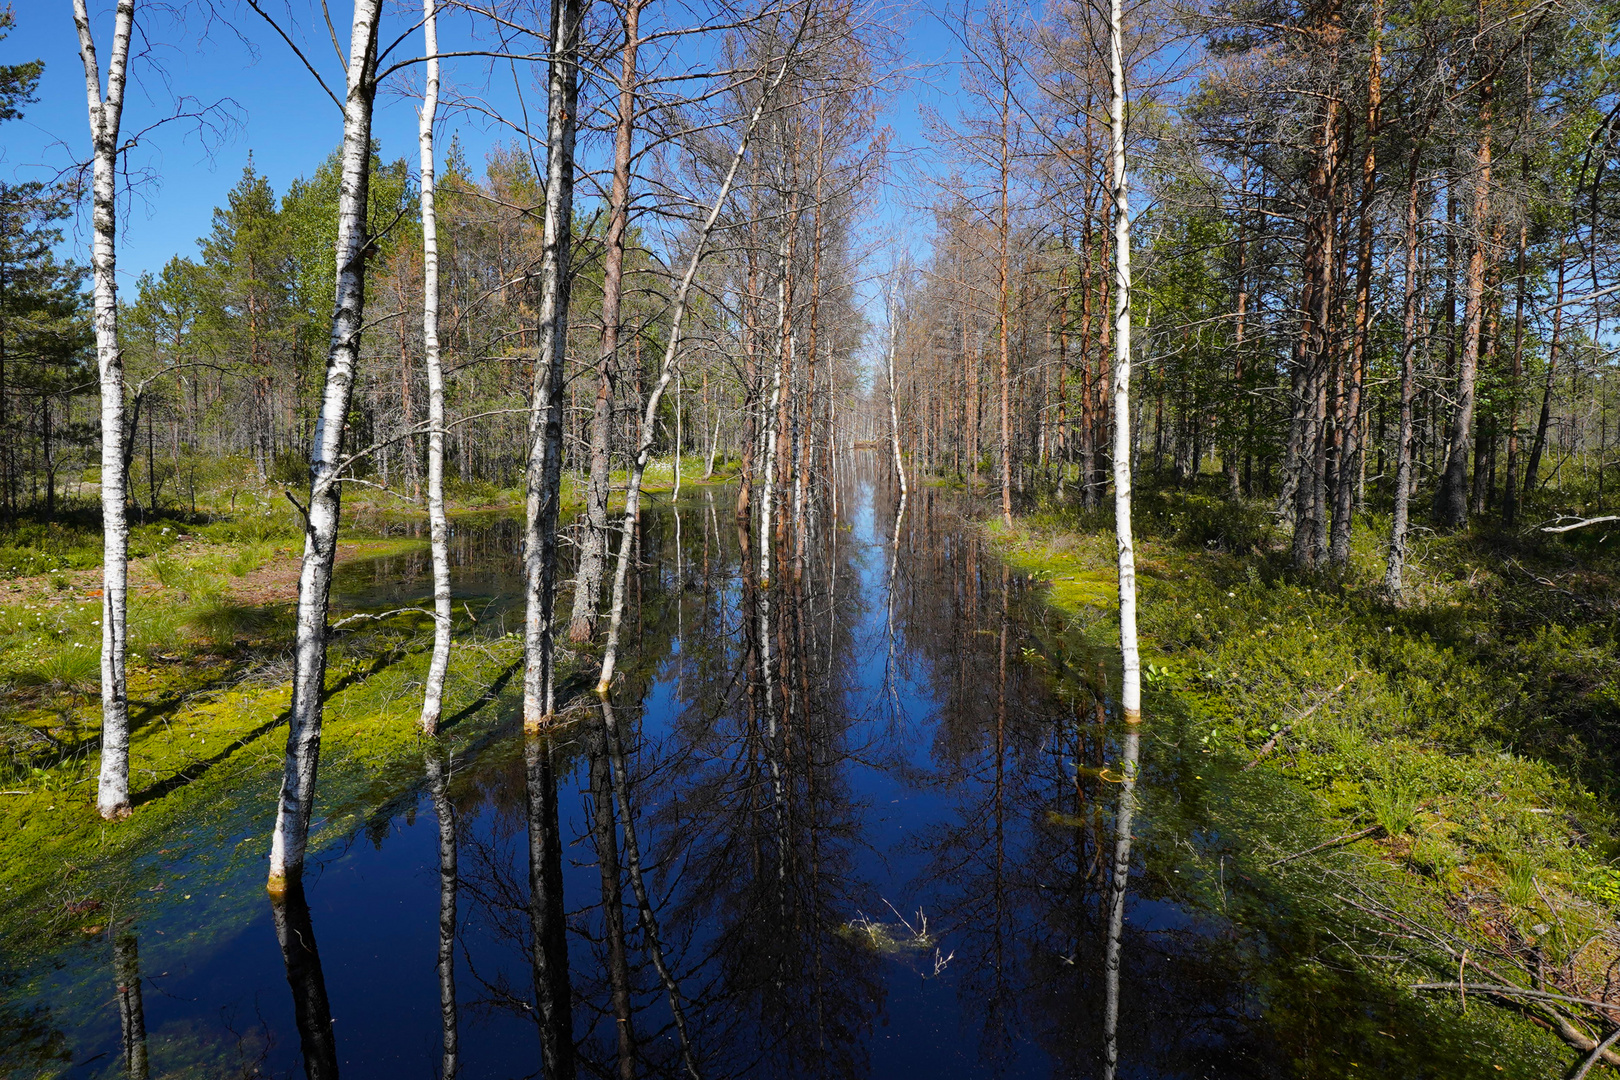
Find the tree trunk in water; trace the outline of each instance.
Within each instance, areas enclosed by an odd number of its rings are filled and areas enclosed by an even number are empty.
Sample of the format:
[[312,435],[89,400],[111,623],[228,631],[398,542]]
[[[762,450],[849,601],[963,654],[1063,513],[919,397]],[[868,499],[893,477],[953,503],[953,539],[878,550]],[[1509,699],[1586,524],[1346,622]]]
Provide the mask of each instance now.
[[1131,511],[1131,415],[1129,397],[1131,330],[1131,245],[1126,163],[1124,66],[1122,32],[1122,0],[1110,0],[1110,53],[1112,89],[1109,114],[1112,137],[1111,186],[1115,248],[1114,329],[1114,470],[1122,671],[1120,704],[1126,723],[1133,724],[1140,719],[1140,674],[1136,622],[1136,586]]
[[295,1024],[299,1033],[306,1080],[338,1080],[338,1062],[332,1016],[310,915],[301,881],[294,877],[283,892],[272,896],[272,916],[293,1000]]
[[568,964],[562,855],[553,746],[549,735],[530,728],[525,735],[526,790],[527,800],[532,970],[536,1000],[535,1016],[539,1028],[545,1076],[550,1080],[572,1080],[576,1072],[572,1014],[572,995]]
[[364,311],[364,270],[376,49],[381,0],[356,0],[348,66],[338,217],[336,292],[322,403],[311,446],[310,486],[295,635],[293,690],[283,779],[271,845],[268,889],[276,895],[301,875],[316,783],[323,712],[328,606],[340,511],[340,455],[359,353]]
[[526,729],[535,730],[555,715],[555,642],[553,620],[555,601],[558,547],[557,534],[561,477],[564,371],[569,306],[574,158],[581,16],[581,0],[554,0],[551,12],[550,40],[547,177],[540,287],[540,324],[529,423],[529,447],[526,474],[526,521],[524,547],[526,616],[523,722]]
[[587,642],[594,633],[603,572],[608,550],[608,501],[610,490],[613,383],[619,335],[625,243],[627,235],[639,39],[639,13],[646,0],[629,0],[624,9],[624,45],[622,54],[608,228],[604,246],[600,341],[597,369],[597,392],[591,423],[589,476],[586,499],[586,531],[580,547],[568,640],[575,643]]
[[1450,448],[1442,483],[1436,499],[1436,513],[1443,524],[1459,528],[1467,525],[1469,510],[1468,460],[1473,440],[1476,380],[1485,310],[1484,282],[1491,175],[1493,78],[1487,77],[1480,86],[1479,121],[1481,125],[1470,224],[1474,236],[1465,278],[1465,311],[1462,352],[1458,371],[1457,406],[1449,436]]
[[426,83],[419,128],[421,185],[420,200],[423,236],[423,336],[429,397],[428,499],[434,590],[435,636],[420,720],[421,731],[429,735],[435,734],[442,708],[442,693],[451,647],[452,613],[447,541],[448,527],[444,503],[443,466],[445,434],[444,383],[438,332],[438,257],[433,126],[435,122],[439,88],[436,30],[437,0],[424,0],[424,31],[427,60]]
[[439,934],[437,959],[442,1037],[442,1062],[439,1080],[454,1080],[459,1070],[458,1019],[454,976],[458,873],[456,826],[454,808],[448,790],[451,764],[448,753],[439,747],[430,745],[426,758],[426,776],[437,819],[440,889]]
[[589,776],[593,814],[592,822],[601,884],[604,927],[608,956],[608,970],[616,1029],[617,1072],[621,1080],[635,1080],[635,1042],[633,1022],[633,988],[626,950],[620,863],[612,788],[610,754],[605,726],[598,733],[598,744],[590,753]]
[[101,654],[102,733],[97,808],[104,819],[122,818],[130,814],[128,696],[125,663],[127,636],[127,568],[126,471],[123,362],[118,339],[118,304],[116,282],[116,171],[121,118],[135,0],[118,0],[105,97],[85,0],[75,0],[74,13],[86,81],[89,124],[93,150],[93,242],[94,326],[101,401],[101,496],[104,541]]
[[886,371],[889,409],[891,425],[891,443],[895,470],[900,490],[902,512],[908,489],[900,440],[894,363],[896,348],[897,330],[894,322],[896,314],[892,297],[889,307],[889,344],[886,356]]
[[113,946],[115,981],[119,1008],[121,1037],[125,1074],[128,1080],[147,1080],[149,1073],[147,1038],[136,935],[132,932],[116,933]]
[[1105,953],[1104,1080],[1114,1080],[1118,1073],[1118,1035],[1124,916],[1132,849],[1132,832],[1135,804],[1135,788],[1139,770],[1139,728],[1129,724],[1124,732],[1122,752],[1122,779],[1119,803],[1115,821],[1115,845],[1110,886],[1108,934]]

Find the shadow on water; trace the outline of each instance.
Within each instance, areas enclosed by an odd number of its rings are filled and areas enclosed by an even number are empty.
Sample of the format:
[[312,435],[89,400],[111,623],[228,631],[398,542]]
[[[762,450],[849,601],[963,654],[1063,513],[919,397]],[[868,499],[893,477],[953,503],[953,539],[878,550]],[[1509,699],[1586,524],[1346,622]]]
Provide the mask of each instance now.
[[[300,890],[265,905],[259,860],[243,858],[205,919],[179,884],[143,908],[141,967],[161,974],[162,993],[141,994],[133,935],[112,937],[118,997],[108,999],[105,950],[71,950],[0,988],[0,1023],[16,1019],[29,1033],[0,1040],[0,1072],[101,1077],[121,1052],[123,1075],[202,1075],[234,1045],[266,1076],[633,1077],[1342,1077],[1350,1070],[1400,1077],[1542,1076],[1549,1060],[1502,1045],[1487,1022],[1406,999],[1345,963],[1333,936],[1278,887],[1225,872],[1237,839],[1207,759],[1185,759],[1171,702],[1137,728],[1121,724],[1107,689],[1117,679],[1110,647],[1053,624],[1036,584],[1011,573],[985,546],[953,495],[923,488],[900,510],[882,481],[850,471],[838,500],[783,537],[764,588],[757,540],[737,531],[730,494],[707,489],[643,513],[628,596],[626,655],[611,700],[569,708],[565,723],[544,732],[458,730],[424,743],[421,773],[378,793],[370,810],[329,837]],[[501,634],[521,599],[514,530],[499,523],[458,533],[456,594],[480,615],[475,632]],[[426,562],[402,555],[346,570],[338,589],[346,606],[381,608],[416,602],[429,588]],[[518,672],[508,667],[472,709],[494,700]],[[1220,862],[1219,886],[1194,871]]]

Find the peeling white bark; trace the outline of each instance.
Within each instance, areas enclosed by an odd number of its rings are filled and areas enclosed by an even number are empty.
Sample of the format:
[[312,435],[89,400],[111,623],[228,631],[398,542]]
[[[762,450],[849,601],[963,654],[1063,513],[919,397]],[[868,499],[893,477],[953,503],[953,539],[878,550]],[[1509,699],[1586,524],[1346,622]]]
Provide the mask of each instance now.
[[436,34],[436,10],[439,0],[423,0],[426,83],[419,124],[420,160],[420,209],[422,221],[424,264],[423,336],[429,397],[428,498],[434,590],[435,635],[419,726],[426,735],[435,734],[442,709],[442,693],[451,647],[452,614],[447,543],[448,528],[444,504],[443,475],[445,432],[444,384],[438,333],[439,277],[435,198],[434,124],[438,102],[440,75]]
[[555,630],[553,625],[557,570],[557,531],[561,476],[564,369],[569,306],[574,158],[581,11],[579,0],[554,0],[551,15],[551,58],[548,80],[548,154],[540,285],[539,354],[536,359],[529,425],[530,445],[526,473],[525,584],[526,610],[523,720],[526,730],[538,729],[555,714]]
[[316,780],[323,713],[328,607],[340,512],[339,465],[345,419],[349,409],[363,323],[365,255],[372,113],[375,90],[375,61],[381,0],[355,0],[347,76],[336,254],[337,281],[322,403],[312,440],[305,548],[300,579],[295,638],[293,690],[283,780],[271,845],[268,889],[279,896],[302,871]]
[[1136,621],[1136,583],[1131,513],[1131,432],[1129,388],[1131,357],[1131,247],[1126,164],[1125,123],[1125,92],[1122,32],[1122,0],[1110,0],[1110,56],[1111,76],[1110,125],[1112,137],[1111,176],[1115,254],[1114,414],[1115,418],[1113,458],[1118,566],[1121,651],[1123,669],[1120,704],[1126,721],[1135,722],[1140,718],[1140,668]]
[[75,0],[73,9],[86,81],[89,124],[93,149],[93,246],[94,324],[101,400],[101,491],[104,533],[101,674],[102,715],[101,761],[97,805],[103,819],[122,818],[131,812],[129,797],[129,732],[125,653],[127,638],[127,562],[128,528],[125,511],[123,367],[117,325],[115,184],[118,144],[135,0],[120,0],[116,7],[112,47],[108,62],[106,95],[102,95],[100,70],[85,0]]

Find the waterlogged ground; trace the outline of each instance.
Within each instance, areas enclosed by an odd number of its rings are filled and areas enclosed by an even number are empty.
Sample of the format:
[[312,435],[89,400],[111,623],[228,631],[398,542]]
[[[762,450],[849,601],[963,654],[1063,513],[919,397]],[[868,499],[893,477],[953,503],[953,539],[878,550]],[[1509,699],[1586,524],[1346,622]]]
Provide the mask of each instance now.
[[[155,845],[64,932],[0,966],[0,1071],[10,1076],[543,1076],[542,1049],[575,1048],[580,1076],[1103,1077],[1112,1048],[1120,1077],[1542,1077],[1569,1066],[1563,1045],[1501,1009],[1401,991],[1424,977],[1350,900],[1375,913],[1374,871],[1312,854],[1307,808],[1266,770],[1246,772],[1182,728],[1173,697],[1149,691],[1139,781],[1128,796],[1106,629],[1082,630],[1042,605],[1043,586],[1007,569],[942,491],[914,493],[897,526],[893,492],[852,475],[802,538],[773,560],[770,589],[759,588],[759,551],[744,551],[725,492],[708,489],[645,512],[630,597],[627,652],[610,710],[580,696],[550,737],[524,739],[509,676],[519,592],[514,528],[500,521],[464,525],[455,548],[458,598],[492,692],[461,709],[440,742],[325,766],[333,791],[302,893],[273,906],[261,886],[281,734],[248,744],[229,798]],[[338,583],[340,607],[383,610],[424,600],[431,585],[422,551],[352,564]],[[1123,928],[1109,939],[1117,813],[1124,797],[1135,805]],[[368,659],[351,646],[344,661],[364,681]]]

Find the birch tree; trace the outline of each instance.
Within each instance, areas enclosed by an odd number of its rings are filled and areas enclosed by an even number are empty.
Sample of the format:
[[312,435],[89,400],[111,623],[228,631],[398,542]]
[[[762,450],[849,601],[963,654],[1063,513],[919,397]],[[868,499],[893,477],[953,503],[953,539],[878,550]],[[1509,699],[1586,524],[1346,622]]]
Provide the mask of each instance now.
[[581,23],[581,0],[553,0],[550,21],[551,58],[548,67],[548,152],[540,283],[539,354],[536,360],[529,424],[524,545],[526,617],[523,722],[529,731],[540,728],[555,712],[555,635],[553,623],[556,588],[558,543],[557,536],[563,445],[563,402],[572,244],[573,189]]
[[318,764],[324,701],[328,608],[339,521],[343,431],[351,400],[363,322],[371,134],[381,0],[355,0],[348,59],[336,254],[336,289],[322,400],[311,445],[310,480],[295,632],[293,689],[282,785],[271,844],[268,889],[280,896],[302,872]]
[[423,337],[429,397],[428,410],[429,433],[427,467],[427,491],[434,584],[435,633],[433,651],[426,682],[420,725],[424,734],[435,734],[442,709],[442,692],[450,654],[452,621],[447,538],[448,529],[444,503],[444,464],[445,434],[444,381],[438,334],[439,284],[437,221],[435,206],[435,174],[434,127],[438,102],[440,76],[436,28],[436,0],[423,0],[423,17],[426,81],[419,125],[420,159],[420,205],[423,239]]
[[1131,245],[1126,154],[1126,100],[1122,24],[1122,0],[1111,0],[1109,21],[1111,90],[1109,116],[1112,139],[1110,173],[1115,250],[1114,297],[1114,413],[1115,419],[1113,457],[1118,568],[1121,654],[1122,662],[1121,707],[1127,723],[1134,723],[1140,719],[1140,674],[1136,622],[1136,588],[1131,510],[1132,478],[1129,385],[1131,370]]
[[134,15],[134,0],[119,0],[115,11],[113,39],[107,66],[105,91],[85,0],[75,0],[73,9],[86,83],[89,124],[93,150],[93,248],[94,326],[101,405],[101,500],[103,519],[103,569],[101,677],[102,716],[101,763],[96,807],[104,819],[120,819],[130,814],[128,691],[126,675],[128,527],[125,512],[124,366],[118,339],[115,187],[120,128]]

